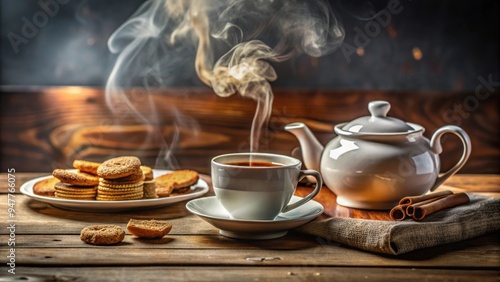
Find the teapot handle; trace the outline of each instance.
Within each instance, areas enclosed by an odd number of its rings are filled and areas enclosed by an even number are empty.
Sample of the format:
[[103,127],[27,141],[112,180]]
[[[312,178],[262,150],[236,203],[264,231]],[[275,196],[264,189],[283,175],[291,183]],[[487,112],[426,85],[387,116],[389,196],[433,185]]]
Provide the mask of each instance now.
[[438,129],[433,135],[430,142],[431,150],[436,154],[440,154],[443,150],[441,144],[441,137],[446,133],[452,133],[458,136],[461,140],[464,148],[460,160],[451,169],[444,173],[440,176],[438,176],[430,191],[434,191],[438,187],[447,179],[453,175],[462,168],[465,163],[469,157],[471,152],[471,142],[469,137],[467,133],[461,128],[457,126],[451,125],[447,125]]

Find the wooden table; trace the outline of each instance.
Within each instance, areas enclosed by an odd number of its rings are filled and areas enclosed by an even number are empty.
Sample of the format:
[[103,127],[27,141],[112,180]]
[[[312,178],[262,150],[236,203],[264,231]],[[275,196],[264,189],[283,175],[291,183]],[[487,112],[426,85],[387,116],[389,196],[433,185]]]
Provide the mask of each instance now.
[[[15,202],[12,206],[15,210],[15,233],[8,230],[8,184],[7,174],[3,173],[0,178],[1,204],[1,217],[2,271],[0,277],[24,279],[43,278],[52,281],[161,281],[264,281],[282,279],[298,281],[327,281],[336,280],[359,281],[496,281],[500,278],[500,246],[497,232],[461,242],[416,251],[398,256],[381,255],[355,249],[333,242],[326,243],[314,237],[294,232],[278,239],[259,241],[229,239],[218,234],[218,230],[186,210],[184,202],[157,209],[105,214],[77,212],[62,210],[18,194],[20,185],[29,179],[43,175],[42,173],[15,173],[16,189]],[[83,227],[96,224],[115,224],[125,227],[130,218],[156,219],[167,220],[173,224],[172,232],[162,239],[153,241],[139,240],[128,234],[120,245],[113,246],[94,246],[83,243],[78,236]],[[500,175],[457,175],[448,180],[441,189],[448,189],[480,193],[500,198]],[[325,216],[346,216],[379,219],[385,217],[384,213],[374,213],[338,207],[328,201],[332,199],[332,194],[325,189],[316,199],[326,206]],[[9,237],[15,240],[15,265],[15,276],[8,273]],[[300,188],[297,193],[304,193],[306,188]]]

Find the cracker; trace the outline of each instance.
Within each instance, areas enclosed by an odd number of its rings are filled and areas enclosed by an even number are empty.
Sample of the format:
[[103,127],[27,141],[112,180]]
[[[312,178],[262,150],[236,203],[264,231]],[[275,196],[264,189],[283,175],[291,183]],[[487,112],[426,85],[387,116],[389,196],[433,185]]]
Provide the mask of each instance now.
[[33,192],[38,195],[45,196],[53,197],[55,192],[55,185],[56,183],[60,183],[60,180],[54,177],[50,177],[40,181],[34,184],[33,188]]
[[102,178],[113,179],[125,177],[135,173],[140,168],[141,164],[139,158],[132,156],[121,156],[123,157],[118,157],[107,160],[101,164],[97,170],[97,175]]
[[99,245],[111,245],[116,244],[122,242],[125,237],[125,233],[123,229],[119,226],[115,225],[98,225],[94,226],[90,226],[83,228],[80,235],[80,239],[86,243],[90,244]]
[[73,163],[73,167],[79,170],[80,171],[89,173],[95,175],[97,175],[97,170],[101,163],[96,162],[92,162],[84,160],[74,160]]
[[96,176],[83,172],[75,172],[63,169],[55,169],[52,173],[54,177],[58,179],[62,182],[73,185],[82,186],[94,186],[98,184],[100,179]]

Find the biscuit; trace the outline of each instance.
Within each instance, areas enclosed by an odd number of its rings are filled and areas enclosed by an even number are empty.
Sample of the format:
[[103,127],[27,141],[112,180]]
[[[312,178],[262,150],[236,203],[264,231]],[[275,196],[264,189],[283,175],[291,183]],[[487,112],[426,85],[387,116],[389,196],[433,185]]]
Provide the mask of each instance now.
[[150,239],[159,239],[163,237],[171,231],[172,224],[168,222],[154,220],[142,220],[130,219],[128,223],[126,228],[131,234],[141,238]]
[[199,178],[199,174],[195,171],[191,170],[177,170],[170,173],[165,174],[158,177],[155,180],[158,185],[172,185],[173,189],[177,189],[193,185],[197,182]]
[[76,186],[68,185],[61,182],[55,183],[55,197],[58,198],[74,199],[81,200],[95,200],[97,190],[97,186]]
[[156,194],[156,184],[154,180],[150,180],[148,181],[144,181],[143,188],[144,193],[143,196],[144,199],[149,199],[158,198],[158,196]]
[[57,191],[63,191],[69,193],[74,193],[78,194],[87,193],[95,193],[97,189],[97,186],[81,186],[69,185],[62,182],[59,182],[54,185],[54,189]]
[[123,194],[119,195],[104,195],[100,193],[99,192],[95,200],[104,201],[118,201],[131,200],[135,200],[142,199],[143,197],[143,193],[141,190],[140,192]]
[[93,162],[82,160],[74,160],[73,165],[73,167],[79,170],[80,171],[89,173],[95,175],[97,175],[97,170],[101,163]]
[[156,183],[155,186],[156,186],[155,191],[156,195],[161,198],[164,197],[169,197],[171,194],[173,190],[173,185],[167,184],[160,184]]
[[154,178],[153,171],[151,167],[145,166],[140,166],[140,168],[145,177],[145,180],[153,180]]
[[75,172],[63,169],[55,169],[52,173],[54,177],[58,179],[62,182],[73,185],[82,186],[94,186],[98,184],[100,179],[96,176],[83,172]]
[[36,183],[33,187],[33,192],[38,195],[43,196],[49,196],[53,197],[55,192],[55,185],[56,183],[60,183],[60,180],[54,177],[50,177],[42,180]]
[[128,193],[134,191],[138,192],[143,190],[143,187],[141,186],[130,187],[116,188],[112,188],[104,186],[99,185],[98,187],[98,191],[102,193],[117,194]]
[[143,181],[138,182],[129,184],[115,184],[107,182],[101,182],[99,183],[99,187],[101,187],[111,189],[120,189],[133,188],[142,187],[143,185]]
[[125,237],[125,233],[123,229],[119,226],[115,225],[98,225],[94,226],[90,226],[83,228],[80,234],[80,239],[84,242],[89,244],[98,245],[111,245],[116,244],[122,242]]
[[146,178],[145,177],[140,169],[137,170],[137,171],[130,175],[125,177],[120,178],[112,179],[101,178],[99,179],[101,183],[114,184],[134,184],[144,180]]
[[141,164],[139,158],[132,156],[121,156],[123,157],[118,157],[107,160],[100,165],[97,170],[97,175],[102,178],[109,179],[113,179],[125,177],[135,173],[140,168]]
[[67,194],[56,191],[55,193],[55,197],[57,198],[75,200],[95,200],[96,198],[95,194],[91,195],[92,194],[85,195],[71,194]]

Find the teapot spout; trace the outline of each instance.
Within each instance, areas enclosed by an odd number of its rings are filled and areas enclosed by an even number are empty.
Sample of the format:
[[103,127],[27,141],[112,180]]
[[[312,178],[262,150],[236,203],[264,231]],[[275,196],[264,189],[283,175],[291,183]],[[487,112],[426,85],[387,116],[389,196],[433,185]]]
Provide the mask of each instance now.
[[312,169],[320,172],[320,163],[322,152],[324,148],[321,144],[316,138],[311,131],[305,124],[300,122],[295,122],[297,123],[292,123],[285,126],[284,129],[289,132],[296,136],[300,144],[301,149],[302,153],[302,157],[305,165],[307,169]]

